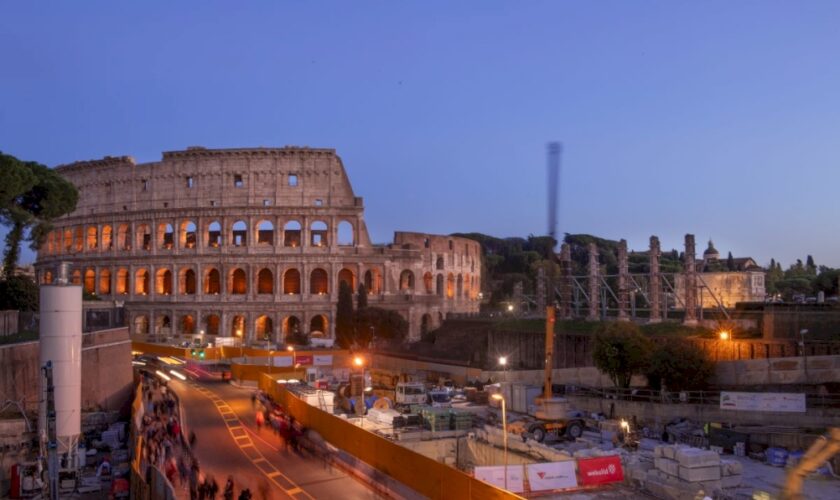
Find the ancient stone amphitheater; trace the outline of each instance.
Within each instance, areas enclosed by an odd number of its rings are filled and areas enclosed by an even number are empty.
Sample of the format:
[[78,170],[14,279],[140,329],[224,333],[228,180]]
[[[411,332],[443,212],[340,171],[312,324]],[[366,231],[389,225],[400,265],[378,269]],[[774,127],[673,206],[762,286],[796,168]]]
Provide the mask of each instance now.
[[282,342],[289,333],[308,333],[313,337],[334,338],[334,321],[339,282],[346,281],[356,290],[360,280],[367,286],[369,305],[398,311],[410,324],[410,339],[417,339],[423,330],[436,328],[448,312],[466,313],[478,311],[481,263],[480,247],[476,242],[462,238],[396,231],[392,245],[372,245],[365,225],[363,198],[355,196],[341,160],[334,150],[292,147],[272,148],[220,149],[191,148],[163,153],[162,161],[138,164],[130,157],[110,157],[60,166],[55,169],[79,188],[80,198],[76,211],[58,220],[38,254],[36,269],[41,283],[53,282],[60,262],[69,262],[71,278],[93,297],[125,307],[132,334],[166,336],[204,333],[209,336],[238,337],[247,342],[267,340]]

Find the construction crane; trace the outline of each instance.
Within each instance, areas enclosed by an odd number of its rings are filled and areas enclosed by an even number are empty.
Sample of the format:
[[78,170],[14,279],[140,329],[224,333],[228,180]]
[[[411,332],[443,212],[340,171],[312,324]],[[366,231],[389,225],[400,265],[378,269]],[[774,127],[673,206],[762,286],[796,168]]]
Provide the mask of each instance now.
[[837,453],[840,453],[840,428],[836,427],[829,429],[828,435],[819,437],[806,452],[797,464],[788,472],[782,494],[782,498],[786,500],[800,500],[804,498],[802,494],[802,488],[805,477],[816,470]]

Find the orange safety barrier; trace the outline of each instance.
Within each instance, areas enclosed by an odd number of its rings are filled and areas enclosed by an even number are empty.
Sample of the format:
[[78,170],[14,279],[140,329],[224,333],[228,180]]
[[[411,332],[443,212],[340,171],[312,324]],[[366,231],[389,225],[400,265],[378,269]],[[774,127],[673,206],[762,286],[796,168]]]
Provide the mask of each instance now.
[[259,382],[260,388],[280,403],[303,425],[318,432],[325,440],[423,495],[430,498],[513,499],[521,497],[474,478],[463,472],[399,445],[306,403],[288,391],[267,374],[262,374]]

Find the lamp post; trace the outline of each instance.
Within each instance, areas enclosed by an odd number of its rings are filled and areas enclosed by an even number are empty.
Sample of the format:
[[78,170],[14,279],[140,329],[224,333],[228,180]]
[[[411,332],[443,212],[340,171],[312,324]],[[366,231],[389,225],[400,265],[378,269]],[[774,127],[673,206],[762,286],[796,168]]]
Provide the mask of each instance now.
[[807,355],[805,347],[805,335],[810,331],[807,329],[801,329],[799,333],[801,339],[799,343],[803,359],[805,379],[805,383],[808,384],[808,374],[807,359]]
[[273,364],[273,355],[274,351],[270,349],[269,354],[268,364],[269,370],[269,374],[273,373],[272,372]]
[[501,402],[502,412],[503,436],[504,458],[504,487],[506,491],[508,488],[508,483],[507,478],[508,474],[508,441],[507,437],[506,414],[506,407],[505,400],[502,394],[492,394],[492,398]]
[[505,356],[500,356],[498,360],[499,365],[502,367],[503,373],[503,378],[506,383],[506,374],[507,368],[506,370],[507,362],[507,357]]
[[287,347],[287,351],[292,352],[293,362],[292,364],[293,370],[296,368],[296,355],[294,346],[290,345],[288,346]]
[[353,395],[358,398],[354,406],[355,412],[359,417],[363,416],[365,411],[364,392],[364,387],[365,383],[364,378],[364,360],[363,356],[355,355],[352,362],[354,367],[359,368],[361,374],[355,374],[352,376],[356,377],[356,381],[355,388],[351,379],[351,388],[353,388]]

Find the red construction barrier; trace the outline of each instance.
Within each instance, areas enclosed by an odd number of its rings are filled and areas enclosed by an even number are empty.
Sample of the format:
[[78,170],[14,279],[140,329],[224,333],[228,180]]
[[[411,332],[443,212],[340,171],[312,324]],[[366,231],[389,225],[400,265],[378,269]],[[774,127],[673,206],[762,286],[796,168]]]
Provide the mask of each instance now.
[[623,481],[624,477],[620,456],[605,456],[585,459],[582,458],[577,460],[580,477],[580,484],[585,486],[594,485],[598,485]]

